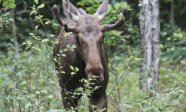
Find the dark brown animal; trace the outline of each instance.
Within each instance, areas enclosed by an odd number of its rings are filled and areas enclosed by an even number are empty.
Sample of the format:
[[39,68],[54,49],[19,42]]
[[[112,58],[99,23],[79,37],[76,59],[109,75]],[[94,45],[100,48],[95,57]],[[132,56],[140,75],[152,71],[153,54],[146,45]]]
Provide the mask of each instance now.
[[[107,103],[106,90],[109,78],[108,71],[108,62],[106,50],[106,46],[104,42],[104,38],[103,33],[108,30],[113,29],[119,26],[123,23],[123,18],[122,18],[114,24],[106,25],[102,25],[102,18],[106,15],[108,8],[108,0],[105,0],[98,9],[94,15],[90,15],[86,13],[83,9],[78,9],[74,6],[67,0],[63,0],[63,7],[64,13],[68,19],[61,19],[58,8],[55,4],[53,7],[53,10],[55,17],[60,25],[58,29],[58,41],[54,47],[54,61],[59,80],[59,84],[60,84],[63,103],[64,108],[68,110],[69,109],[77,107],[79,99],[80,99],[81,95],[77,95],[73,98],[71,93],[76,89],[83,86],[81,79],[85,78],[86,79],[90,79],[96,75],[96,79],[91,87],[99,86],[99,88],[93,91],[91,95],[89,96],[90,100],[90,105],[97,106],[98,109],[105,109],[107,112]],[[76,72],[76,74],[72,75],[73,70],[69,67],[72,66],[79,68],[79,71]],[[66,50],[69,46],[73,45],[77,48]],[[89,111],[94,111],[91,107]],[[67,34],[64,32],[73,32]]]

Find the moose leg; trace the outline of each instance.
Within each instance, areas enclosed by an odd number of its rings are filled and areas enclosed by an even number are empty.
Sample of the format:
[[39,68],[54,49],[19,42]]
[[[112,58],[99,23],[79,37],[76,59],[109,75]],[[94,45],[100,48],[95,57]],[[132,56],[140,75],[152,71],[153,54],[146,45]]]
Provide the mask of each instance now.
[[107,97],[105,91],[104,93],[98,94],[93,94],[90,99],[90,107],[89,108],[90,112],[94,112],[96,110],[102,110],[102,112],[107,112]]
[[63,105],[66,110],[72,110],[72,109],[76,111],[77,111],[76,108],[78,106],[78,102],[80,98],[80,96],[78,96],[72,97],[71,93],[70,95],[68,91],[66,91],[62,90],[61,93],[62,97],[62,101]]
[[77,108],[76,108],[78,105],[78,103],[81,97],[81,95],[78,95],[74,94],[74,91],[81,86],[81,83],[79,83],[78,78],[72,78],[74,77],[68,78],[64,77],[59,81],[60,83],[61,90],[62,102],[63,106],[65,109],[65,110],[69,111],[73,110],[77,111]]

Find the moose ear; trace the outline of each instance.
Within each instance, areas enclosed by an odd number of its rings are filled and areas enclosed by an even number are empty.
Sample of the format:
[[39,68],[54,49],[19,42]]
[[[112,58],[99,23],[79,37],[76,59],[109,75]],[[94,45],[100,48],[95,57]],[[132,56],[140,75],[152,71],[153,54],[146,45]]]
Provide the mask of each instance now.
[[70,11],[69,0],[62,0],[63,11],[65,16],[68,18],[70,17]]
[[93,15],[97,16],[101,21],[107,13],[108,9],[108,0],[104,0],[103,2],[97,10],[95,14]]
[[71,3],[70,2],[69,0],[63,0],[63,7],[64,13],[67,17],[71,16],[74,21],[78,21],[80,14],[77,8]]

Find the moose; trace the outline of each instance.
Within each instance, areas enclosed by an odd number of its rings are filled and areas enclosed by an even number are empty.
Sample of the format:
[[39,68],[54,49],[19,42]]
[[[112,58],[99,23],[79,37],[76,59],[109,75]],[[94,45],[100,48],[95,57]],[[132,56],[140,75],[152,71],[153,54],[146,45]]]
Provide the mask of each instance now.
[[[66,18],[64,19],[61,17],[59,9],[57,5],[55,5],[51,8],[56,19],[59,24],[57,31],[58,39],[57,37],[58,42],[56,42],[54,46],[53,53],[55,68],[57,72],[60,88],[61,86],[62,103],[65,109],[69,110],[72,108],[76,108],[81,97],[81,95],[77,95],[76,97],[72,97],[69,93],[77,89],[78,88],[83,86],[81,79],[90,79],[95,76],[96,76],[93,87],[98,86],[99,88],[94,90],[89,97],[90,104],[95,106],[101,110],[107,111],[107,101],[106,90],[109,78],[108,69],[108,58],[107,54],[106,45],[104,42],[104,32],[110,30],[114,29],[120,26],[124,23],[124,16],[127,10],[123,10],[122,14],[123,14],[121,18],[115,23],[105,25],[101,23],[108,10],[108,0],[104,0],[97,10],[95,14],[91,15],[86,13],[86,11],[81,8],[77,8],[68,0],[63,0],[63,11]],[[71,66],[76,67],[79,69],[74,75],[70,75],[73,71]],[[72,50],[64,50],[68,47],[73,45],[77,46]],[[95,110],[89,105],[89,111],[91,112]]]

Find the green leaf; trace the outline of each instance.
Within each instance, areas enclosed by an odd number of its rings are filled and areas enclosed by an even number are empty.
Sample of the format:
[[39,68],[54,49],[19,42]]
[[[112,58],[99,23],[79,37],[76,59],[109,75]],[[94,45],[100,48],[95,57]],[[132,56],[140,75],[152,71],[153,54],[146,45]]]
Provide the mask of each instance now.
[[43,39],[42,42],[43,43],[49,42],[49,39]]
[[40,94],[40,92],[38,91],[36,91],[36,94]]
[[50,99],[54,98],[53,97],[53,95],[48,95],[47,97]]
[[44,8],[45,6],[45,4],[42,4],[38,6],[38,9]]
[[72,66],[70,66],[70,68],[73,72],[74,71],[74,67]]
[[34,0],[34,1],[37,5],[39,2],[39,0]]
[[3,1],[3,6],[7,8],[15,8],[16,6],[15,0],[5,0],[7,1]]
[[47,90],[41,90],[41,93],[47,94]]

